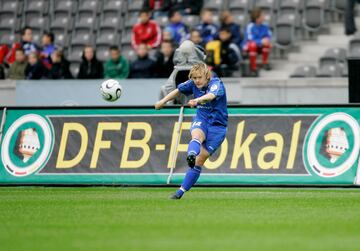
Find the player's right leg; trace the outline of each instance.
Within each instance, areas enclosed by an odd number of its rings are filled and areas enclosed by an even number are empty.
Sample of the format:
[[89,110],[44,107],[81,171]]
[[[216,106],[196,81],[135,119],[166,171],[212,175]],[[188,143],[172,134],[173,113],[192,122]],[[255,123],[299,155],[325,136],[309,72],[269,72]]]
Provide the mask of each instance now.
[[206,136],[205,135],[204,131],[200,128],[193,128],[191,132],[192,139],[189,143],[188,145],[187,156],[187,162],[190,168],[192,168],[195,166],[196,156],[198,156],[200,154],[201,146],[204,141]]

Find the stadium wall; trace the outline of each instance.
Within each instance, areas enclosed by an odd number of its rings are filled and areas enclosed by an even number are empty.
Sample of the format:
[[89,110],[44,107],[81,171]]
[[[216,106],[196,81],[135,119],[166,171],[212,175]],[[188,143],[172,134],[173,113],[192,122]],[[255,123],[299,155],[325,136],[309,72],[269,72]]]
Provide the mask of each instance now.
[[[128,81],[120,80],[123,87],[123,95],[121,99],[114,103],[106,102],[99,97],[99,80],[71,80],[65,81],[61,80],[55,81],[48,80],[34,81],[0,81],[0,105],[9,106],[13,105],[24,106],[66,106],[70,105],[91,106],[113,106],[152,105],[158,100],[160,86],[165,83],[165,79],[129,79]],[[303,79],[288,79],[284,80],[270,79],[229,78],[223,80],[226,86],[228,95],[228,101],[232,104],[326,104],[344,104],[348,103],[348,86],[347,79],[327,78]]]
[[[0,184],[35,184],[80,185],[84,184],[99,185],[166,185],[171,167],[176,166],[170,184],[180,184],[186,170],[186,155],[187,143],[190,139],[189,129],[195,109],[186,108],[181,126],[179,144],[177,145],[179,107],[167,108],[156,112],[152,107],[74,107],[47,107],[41,108],[7,107],[2,120],[0,177]],[[205,185],[304,185],[349,186],[354,184],[359,162],[360,142],[360,110],[358,105],[338,106],[235,106],[229,107],[229,125],[226,139],[219,150],[207,162],[198,183]]]

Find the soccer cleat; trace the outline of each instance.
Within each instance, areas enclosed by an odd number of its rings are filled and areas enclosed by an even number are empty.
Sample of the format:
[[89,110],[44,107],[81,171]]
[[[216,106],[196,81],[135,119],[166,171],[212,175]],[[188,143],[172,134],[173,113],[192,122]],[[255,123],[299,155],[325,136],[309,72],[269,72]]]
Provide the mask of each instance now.
[[259,73],[258,70],[252,70],[249,72],[249,76],[247,77],[259,77]]
[[170,198],[170,199],[177,200],[181,199],[182,196],[180,196],[175,193],[171,195]]
[[263,66],[263,70],[264,68],[266,71],[270,71],[272,69],[270,64],[268,62],[267,64],[263,64],[262,68]]
[[191,168],[193,168],[195,165],[196,156],[194,154],[190,154],[189,156],[188,154],[186,161],[187,159],[188,166]]

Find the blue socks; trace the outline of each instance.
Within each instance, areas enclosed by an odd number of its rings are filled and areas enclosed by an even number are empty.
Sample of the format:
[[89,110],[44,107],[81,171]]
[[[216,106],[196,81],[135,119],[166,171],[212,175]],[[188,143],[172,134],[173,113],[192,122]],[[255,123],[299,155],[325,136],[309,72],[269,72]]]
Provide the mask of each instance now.
[[[200,175],[201,171],[201,167],[197,166],[192,167],[194,168],[189,168],[182,183],[180,188],[176,191],[176,196],[180,198],[182,197],[185,192],[190,190],[192,186],[196,183]],[[189,142],[188,146],[187,155],[195,155],[195,156],[199,155],[201,147],[201,143],[198,139],[193,139]]]
[[185,192],[190,190],[192,186],[196,183],[200,175],[202,168],[198,166],[193,167],[195,168],[189,168],[187,172],[180,188],[176,191],[176,195],[179,197],[181,197],[184,193]]
[[188,146],[187,155],[195,155],[195,156],[199,155],[200,151],[201,145],[200,141],[196,139],[192,139],[189,143]]

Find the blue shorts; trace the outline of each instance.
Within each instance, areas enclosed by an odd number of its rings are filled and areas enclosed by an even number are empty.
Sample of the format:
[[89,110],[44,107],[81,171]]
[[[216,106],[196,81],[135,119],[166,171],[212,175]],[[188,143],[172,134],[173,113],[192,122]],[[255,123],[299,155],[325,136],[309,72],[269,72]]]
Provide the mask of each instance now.
[[196,117],[194,117],[190,130],[191,131],[195,129],[200,129],[204,132],[205,136],[205,140],[202,145],[209,153],[211,155],[220,147],[225,138],[227,130],[227,127],[222,125],[211,125],[206,122],[206,121],[199,119]]

